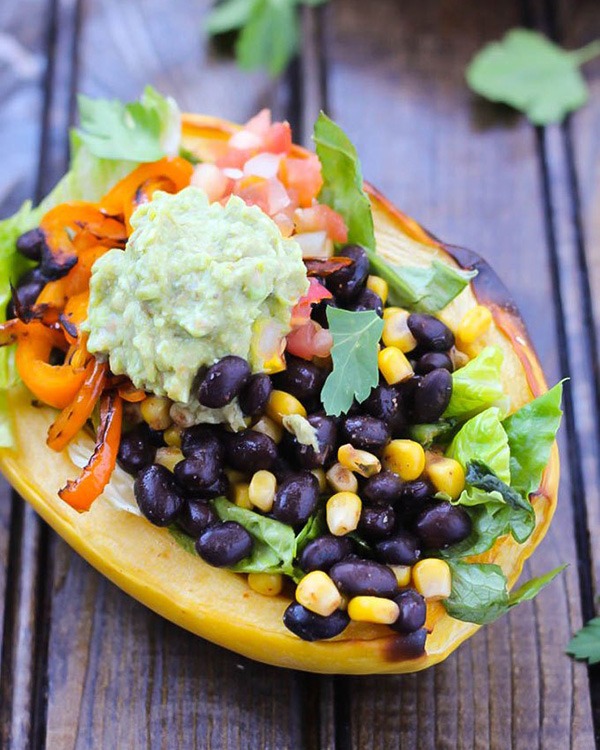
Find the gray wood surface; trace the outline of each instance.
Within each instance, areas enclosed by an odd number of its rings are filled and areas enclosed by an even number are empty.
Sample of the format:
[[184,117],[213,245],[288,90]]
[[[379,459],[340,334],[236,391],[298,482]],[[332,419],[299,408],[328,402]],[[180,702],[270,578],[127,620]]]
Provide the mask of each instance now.
[[[65,749],[108,748],[418,748],[592,748],[594,744],[590,684],[588,670],[564,657],[564,645],[593,605],[592,564],[598,577],[598,557],[585,534],[600,533],[598,486],[598,434],[593,327],[586,301],[587,261],[593,301],[600,293],[598,200],[600,68],[588,66],[595,98],[568,126],[536,131],[519,117],[475,99],[464,86],[463,70],[473,51],[514,24],[530,23],[577,45],[600,34],[600,16],[596,2],[486,4],[471,0],[371,0],[337,0],[324,11],[303,10],[305,38],[302,58],[280,82],[259,73],[247,74],[211,53],[201,27],[209,0],[54,0],[50,2],[4,0],[0,6],[0,99],[2,103],[0,209],[7,214],[24,198],[34,194],[40,165],[39,190],[47,190],[66,165],[66,134],[75,92],[132,99],[147,82],[176,97],[183,108],[243,120],[265,105],[292,121],[306,143],[317,110],[323,106],[346,128],[361,153],[365,176],[402,208],[447,241],[473,248],[485,256],[509,285],[523,311],[550,381],[571,375],[570,413],[561,437],[563,477],[556,521],[524,573],[534,575],[568,561],[571,568],[549,591],[478,634],[442,665],[418,675],[354,678],[310,676],[256,664],[195,638],[146,610],[100,576],[18,504],[12,506],[6,489],[0,490],[0,612],[4,629],[0,686],[1,747]],[[52,62],[44,80],[45,60]]]

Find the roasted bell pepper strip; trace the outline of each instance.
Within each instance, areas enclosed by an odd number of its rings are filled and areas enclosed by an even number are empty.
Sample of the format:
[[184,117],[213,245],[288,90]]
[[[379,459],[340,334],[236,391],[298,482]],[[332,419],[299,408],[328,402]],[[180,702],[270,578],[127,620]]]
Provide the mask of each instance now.
[[137,389],[131,382],[127,382],[119,386],[118,391],[119,395],[126,401],[130,403],[138,403],[142,401],[146,398],[146,392],[142,389]]
[[123,410],[123,401],[113,390],[104,394],[101,399],[100,410],[100,423],[97,433],[97,441],[93,454],[77,479],[72,481],[68,481],[66,486],[59,491],[59,496],[72,507],[80,512],[87,511],[102,492],[108,482],[115,467],[120,442]]
[[304,259],[304,263],[307,270],[307,275],[311,277],[315,276],[326,277],[335,272],[355,262],[351,259],[343,256],[335,256],[327,259],[315,258],[308,258]]
[[178,192],[190,183],[193,171],[192,165],[185,159],[178,157],[170,158],[166,157],[158,161],[141,165],[118,183],[108,192],[100,202],[100,207],[103,212],[111,216],[123,216],[128,230],[130,231],[130,217],[137,206],[150,200],[154,191],[159,189],[171,193]]
[[0,325],[0,346],[7,346],[15,343],[20,338],[27,334],[28,330],[28,326],[27,323],[17,318],[14,318]]
[[16,354],[16,364],[20,377],[29,389],[40,401],[59,409],[64,409],[73,401],[85,378],[85,370],[74,366],[68,362],[62,365],[50,365],[50,356],[53,349],[67,350],[66,342],[62,332],[47,327],[38,321],[34,321],[26,325],[25,330],[19,333]]
[[76,264],[63,278],[47,283],[40,293],[36,301],[36,305],[47,305],[57,310],[63,310],[72,297],[88,292],[93,264],[110,249],[101,245],[95,245],[82,251]]
[[69,406],[64,409],[49,429],[47,443],[49,447],[56,451],[61,451],[85,424],[91,415],[105,384],[108,365],[93,358],[87,365],[85,371],[85,379],[74,400]]

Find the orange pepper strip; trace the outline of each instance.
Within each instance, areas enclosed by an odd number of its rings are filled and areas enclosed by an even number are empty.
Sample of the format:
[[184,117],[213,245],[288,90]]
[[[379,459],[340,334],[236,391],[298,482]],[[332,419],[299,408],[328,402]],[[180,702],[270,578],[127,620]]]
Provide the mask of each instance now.
[[33,394],[44,403],[59,409],[64,409],[73,401],[85,378],[85,369],[74,368],[71,364],[52,365],[48,362],[53,349],[66,350],[66,342],[61,332],[46,327],[36,320],[26,326],[26,330],[18,339],[16,354],[16,363],[21,379]]
[[123,403],[121,398],[115,393],[111,391],[104,394],[101,399],[100,412],[100,423],[97,433],[97,441],[93,454],[77,479],[73,481],[68,481],[66,486],[59,491],[59,496],[72,507],[79,511],[87,511],[102,492],[108,482],[115,467],[120,442],[123,412]]
[[50,427],[48,433],[47,443],[49,447],[58,452],[62,450],[85,424],[91,415],[95,405],[104,387],[108,368],[106,363],[102,363],[94,358],[88,364],[85,369],[85,379],[72,404],[65,408]]
[[10,345],[16,342],[20,338],[27,335],[28,327],[26,323],[17,318],[14,318],[0,325],[0,347]]
[[[78,254],[78,249],[73,241],[87,224],[92,224],[95,228],[106,219],[95,204],[82,201],[73,201],[60,204],[46,213],[39,224],[43,232],[48,246],[54,258],[56,265],[61,266],[72,263]],[[98,240],[92,237],[90,240],[91,244],[98,245]]]
[[146,397],[146,392],[142,389],[136,389],[131,382],[121,385],[118,389],[118,393],[124,401],[131,403],[137,403],[143,401]]
[[158,189],[175,194],[189,184],[193,173],[193,166],[186,160],[180,157],[166,157],[156,162],[142,164],[113,187],[100,201],[100,210],[112,216],[124,216],[127,230],[131,231],[129,219],[137,206],[150,200],[154,191]]

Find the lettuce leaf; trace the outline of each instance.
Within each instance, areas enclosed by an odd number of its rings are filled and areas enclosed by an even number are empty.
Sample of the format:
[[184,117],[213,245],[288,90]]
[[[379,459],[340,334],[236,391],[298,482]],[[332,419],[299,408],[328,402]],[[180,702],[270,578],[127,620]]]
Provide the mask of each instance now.
[[503,397],[504,391],[501,376],[501,367],[503,360],[503,354],[501,348],[494,346],[485,348],[473,359],[463,367],[455,371],[452,376],[453,388],[450,402],[443,416],[445,418],[455,417],[464,419],[486,409]]
[[499,409],[495,407],[490,407],[466,422],[455,436],[447,451],[446,455],[457,460],[466,472],[469,464],[474,461],[482,462],[492,470],[496,476],[506,483],[510,483],[510,453],[507,435],[501,422]]
[[526,496],[539,487],[542,473],[549,460],[551,449],[561,422],[562,412],[560,407],[562,396],[562,383],[558,383],[552,389],[524,406],[504,421],[503,425],[507,435],[511,454],[510,462],[511,466],[512,486]]

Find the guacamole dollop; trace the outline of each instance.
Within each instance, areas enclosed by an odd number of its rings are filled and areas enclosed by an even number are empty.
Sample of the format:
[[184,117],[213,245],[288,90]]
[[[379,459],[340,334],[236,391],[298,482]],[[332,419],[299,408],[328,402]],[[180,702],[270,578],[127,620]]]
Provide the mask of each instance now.
[[157,191],[150,202],[137,208],[131,219],[133,230],[125,250],[112,249],[94,264],[90,286],[90,301],[85,329],[89,331],[88,351],[108,357],[112,373],[128,375],[136,387],[185,403],[190,401],[193,381],[199,369],[231,353],[247,359],[254,371],[263,370],[266,354],[258,339],[268,329],[272,341],[274,325],[281,337],[289,331],[291,309],[309,287],[299,245],[293,239],[284,239],[275,223],[257,207],[248,205],[233,195],[224,206],[218,203],[210,204],[204,192],[195,187],[187,187],[175,195]]

